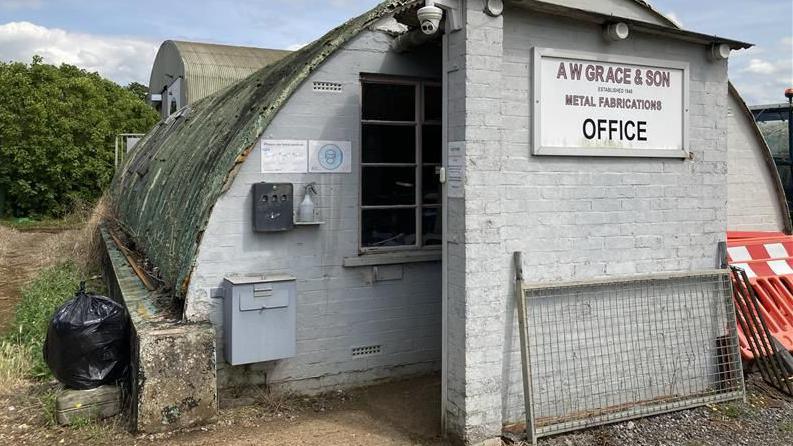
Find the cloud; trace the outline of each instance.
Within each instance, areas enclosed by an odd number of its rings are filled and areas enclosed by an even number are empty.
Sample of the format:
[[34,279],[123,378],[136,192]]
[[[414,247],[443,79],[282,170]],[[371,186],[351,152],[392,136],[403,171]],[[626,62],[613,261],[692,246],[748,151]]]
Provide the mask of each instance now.
[[730,78],[749,105],[759,105],[786,102],[784,95],[784,90],[793,86],[793,37],[787,36],[781,38],[777,37],[768,44],[753,47],[747,50],[733,52],[729,60]]
[[[59,64],[64,63],[71,64],[90,71],[94,71],[122,85],[135,81],[148,84],[151,67],[158,48],[158,42],[136,38],[114,37],[72,32],[56,28],[48,28],[28,22],[12,22],[0,26],[0,60],[29,62],[33,55],[41,55],[46,63]],[[4,0],[3,4],[10,3]]]
[[684,28],[683,24],[678,15],[673,11],[670,11],[664,14],[664,15],[671,21],[681,28]]
[[748,66],[742,69],[742,71],[759,74],[772,74],[778,71],[778,67],[776,67],[773,63],[760,59],[755,58],[750,60]]

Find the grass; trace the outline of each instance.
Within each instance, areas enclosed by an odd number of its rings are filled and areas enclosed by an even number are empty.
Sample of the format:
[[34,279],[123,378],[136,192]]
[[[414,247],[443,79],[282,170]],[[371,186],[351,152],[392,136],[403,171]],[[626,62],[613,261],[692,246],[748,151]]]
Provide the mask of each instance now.
[[9,340],[2,340],[0,343],[0,388],[5,389],[9,389],[14,388],[22,384],[26,375],[32,370],[34,351],[30,346]]
[[4,226],[13,229],[24,232],[29,231],[56,231],[74,229],[80,228],[83,222],[69,217],[61,219],[47,218],[37,218],[28,217],[24,218],[6,218],[0,219],[0,226]]
[[721,414],[726,417],[732,419],[737,419],[742,417],[746,414],[746,410],[738,403],[726,403],[721,406]]
[[[21,299],[17,307],[11,331],[3,340],[3,344],[12,354],[0,356],[0,370],[21,372],[20,367],[29,369],[22,376],[45,378],[51,376],[42,356],[42,349],[50,319],[57,308],[73,296],[79,283],[80,274],[73,262],[66,262],[61,264],[42,270],[34,280],[22,289]],[[27,356],[24,360],[19,355]]]
[[72,204],[72,211],[62,218],[58,218],[43,216],[33,216],[14,218],[0,218],[0,226],[3,226],[20,231],[39,231],[43,232],[54,231],[60,231],[74,229],[79,229],[86,224],[86,220],[96,213],[96,209],[104,209],[105,197],[101,197],[96,204],[80,201]]

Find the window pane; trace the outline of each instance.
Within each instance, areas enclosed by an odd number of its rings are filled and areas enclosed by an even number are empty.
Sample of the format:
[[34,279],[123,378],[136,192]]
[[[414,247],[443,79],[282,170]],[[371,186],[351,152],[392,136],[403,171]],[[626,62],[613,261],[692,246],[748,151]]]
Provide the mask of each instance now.
[[410,205],[415,204],[416,177],[414,167],[364,167],[362,175],[362,205],[367,206],[392,205]]
[[440,204],[440,182],[438,170],[440,166],[424,166],[422,169],[422,196],[423,204]]
[[379,247],[412,245],[416,245],[416,210],[412,208],[410,209],[389,209],[367,210],[362,210],[362,247]]
[[363,125],[363,163],[415,163],[416,129],[414,125],[403,126],[383,125]]
[[426,86],[424,99],[425,115],[424,119],[427,121],[440,121],[442,118],[442,90],[440,86]]
[[442,221],[441,208],[437,207],[438,208],[424,208],[422,215],[423,245],[425,246],[440,245],[442,242]]
[[403,121],[415,121],[415,86],[411,85],[377,84],[365,83],[363,86],[363,119],[370,120]]
[[442,130],[440,125],[424,125],[422,133],[422,149],[423,163],[431,163],[440,164],[442,161],[441,153],[442,139]]

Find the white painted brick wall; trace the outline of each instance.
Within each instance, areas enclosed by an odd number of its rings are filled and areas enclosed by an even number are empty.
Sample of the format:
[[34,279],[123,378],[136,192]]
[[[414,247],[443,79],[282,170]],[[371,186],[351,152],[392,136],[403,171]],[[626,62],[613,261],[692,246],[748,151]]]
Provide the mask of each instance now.
[[776,186],[761,152],[763,150],[758,143],[753,129],[754,123],[748,122],[743,110],[743,106],[731,94],[728,99],[729,110],[728,141],[728,167],[729,171],[728,198],[728,229],[736,231],[784,231],[784,218],[780,209],[777,196]]
[[[340,386],[363,384],[380,379],[431,372],[440,369],[441,327],[441,271],[439,262],[406,264],[402,280],[370,283],[372,267],[346,268],[342,266],[343,258],[358,255],[358,215],[360,140],[360,73],[374,73],[440,78],[441,54],[437,49],[401,55],[389,52],[390,37],[380,33],[366,31],[335,54],[302,85],[269,126],[264,137],[274,139],[350,140],[353,144],[353,172],[349,174],[261,174],[260,153],[254,150],[246,161],[230,189],[216,204],[202,242],[187,299],[186,314],[190,320],[210,319],[217,327],[218,347],[219,387],[265,382],[301,392],[312,392]],[[231,367],[223,359],[222,299],[209,299],[209,289],[221,286],[224,276],[250,273],[288,273],[297,277],[297,357],[249,366]],[[318,210],[325,225],[298,228],[286,233],[258,234],[251,230],[251,185],[262,181],[295,183],[296,206],[303,197],[303,185],[313,181],[319,185]],[[382,344],[382,354],[364,358],[352,358],[351,347]],[[343,93],[314,92],[312,81],[338,82],[343,85]]]
[[[468,144],[467,204],[459,227],[464,227],[465,248],[464,266],[449,264],[465,273],[464,298],[450,293],[450,299],[461,299],[466,319],[462,333],[448,333],[465,339],[465,369],[463,410],[456,425],[467,442],[498,435],[502,422],[521,421],[523,408],[519,347],[513,298],[511,253],[524,251],[524,270],[529,282],[547,282],[672,271],[710,270],[716,265],[717,243],[724,240],[727,227],[727,178],[726,64],[707,61],[704,47],[635,34],[625,43],[605,43],[599,26],[507,8],[503,21],[503,48],[497,40],[502,21],[481,15],[481,2],[469,1],[467,38],[465,54],[466,88],[482,92],[481,83],[501,92],[501,99],[469,98],[465,100],[465,139]],[[561,158],[530,156],[531,112],[529,107],[531,51],[534,46],[683,61],[691,64],[690,146],[694,160]],[[500,72],[496,61],[479,59],[475,56],[497,57],[503,53]]]

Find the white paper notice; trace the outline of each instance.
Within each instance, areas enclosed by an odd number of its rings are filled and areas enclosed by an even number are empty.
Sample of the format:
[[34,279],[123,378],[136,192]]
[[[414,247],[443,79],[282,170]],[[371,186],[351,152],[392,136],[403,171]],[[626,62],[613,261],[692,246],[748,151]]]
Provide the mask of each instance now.
[[316,173],[351,173],[352,169],[352,153],[351,142],[347,141],[309,141],[309,172]]
[[464,190],[466,170],[465,167],[466,163],[465,158],[465,142],[448,142],[447,172],[447,197],[454,198],[464,198]]
[[306,173],[308,166],[308,144],[306,140],[261,140],[261,169],[262,173]]

